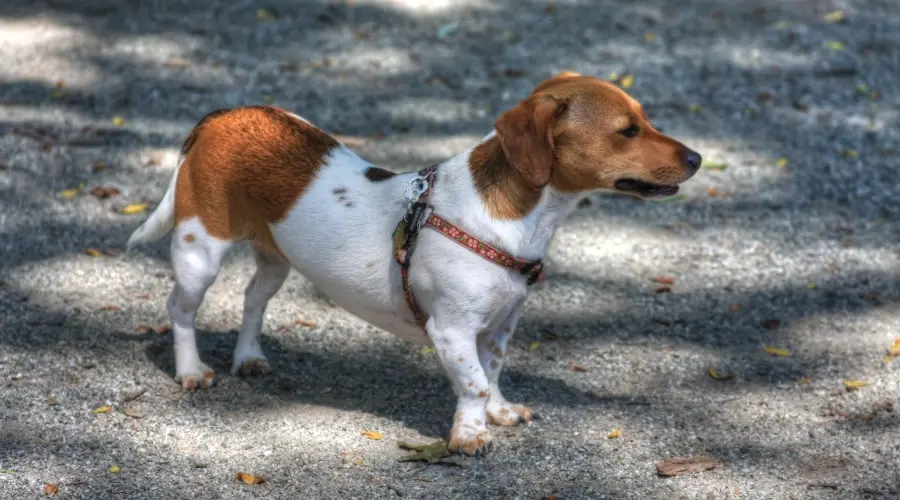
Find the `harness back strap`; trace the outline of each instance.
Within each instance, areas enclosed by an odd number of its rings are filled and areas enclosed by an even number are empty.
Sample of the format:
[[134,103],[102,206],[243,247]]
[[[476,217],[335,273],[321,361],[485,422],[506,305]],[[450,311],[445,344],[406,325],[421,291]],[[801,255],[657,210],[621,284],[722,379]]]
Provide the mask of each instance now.
[[498,265],[514,270],[527,277],[527,285],[530,286],[544,279],[543,263],[541,260],[529,261],[523,260],[478,239],[434,213],[433,209],[427,200],[432,190],[436,175],[436,165],[419,171],[418,176],[426,181],[427,186],[417,198],[412,200],[406,214],[394,231],[394,255],[401,267],[401,275],[405,298],[418,323],[424,328],[426,320],[413,296],[409,279],[409,265],[415,246],[418,232],[421,228],[430,227],[469,250]]

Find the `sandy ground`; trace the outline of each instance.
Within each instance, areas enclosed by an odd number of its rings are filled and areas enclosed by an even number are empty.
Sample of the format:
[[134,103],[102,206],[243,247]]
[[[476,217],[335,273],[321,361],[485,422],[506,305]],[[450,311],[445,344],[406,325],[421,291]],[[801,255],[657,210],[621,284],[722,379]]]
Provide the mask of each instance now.
[[[97,499],[375,498],[520,499],[835,499],[900,498],[900,407],[900,362],[882,359],[899,332],[900,136],[900,4],[893,0],[597,1],[227,1],[6,0],[0,3],[0,475],[0,498],[14,500],[40,497],[45,483],[58,485],[60,498]],[[524,429],[496,429],[494,454],[457,465],[401,463],[397,440],[427,442],[443,436],[451,423],[454,399],[435,357],[338,311],[295,273],[269,306],[263,344],[277,373],[250,381],[226,375],[251,263],[245,250],[232,255],[209,294],[199,320],[202,356],[222,374],[215,389],[184,394],[174,382],[170,336],[142,330],[166,322],[165,299],[172,284],[166,239],[126,259],[86,256],[84,249],[118,250],[146,214],[120,215],[125,204],[159,201],[174,165],[176,148],[195,121],[212,109],[268,101],[297,112],[330,131],[358,138],[350,145],[367,159],[392,170],[412,170],[443,159],[487,134],[495,117],[547,77],[566,68],[605,77],[633,75],[631,91],[659,126],[728,169],[705,169],[685,186],[685,198],[664,204],[595,196],[563,224],[551,249],[548,281],[534,291],[501,382],[510,397],[533,405],[545,419]],[[670,456],[703,454],[725,461],[718,470],[666,479],[656,475],[655,463]],[[263,475],[268,484],[247,487],[234,479],[238,471]],[[116,187],[122,194],[99,200],[88,192],[98,186]],[[657,293],[656,276],[673,277],[672,293]],[[724,382],[709,377],[709,366],[736,377]],[[822,17],[837,8],[847,19],[832,24]],[[763,346],[790,349],[789,358],[767,354]],[[843,389],[845,379],[870,383],[854,392]],[[362,430],[380,431],[381,441],[361,436]],[[112,412],[91,413],[109,403]]]

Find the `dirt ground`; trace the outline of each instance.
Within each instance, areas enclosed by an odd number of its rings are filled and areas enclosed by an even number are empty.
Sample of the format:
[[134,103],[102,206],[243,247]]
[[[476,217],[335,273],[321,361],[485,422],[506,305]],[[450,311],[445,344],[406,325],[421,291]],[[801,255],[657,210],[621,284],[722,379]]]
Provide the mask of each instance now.
[[[900,5],[894,0],[569,0],[218,1],[4,0],[0,13],[0,499],[41,498],[45,483],[58,485],[60,499],[392,498],[505,499],[900,499],[900,361],[884,357],[900,331],[900,126]],[[252,259],[243,249],[228,259],[199,316],[201,354],[221,374],[215,389],[185,394],[174,381],[170,334],[151,329],[166,322],[165,300],[172,285],[167,238],[126,258],[112,257],[147,213],[120,214],[128,204],[159,201],[173,170],[179,143],[198,119],[213,109],[266,102],[291,109],[329,131],[351,137],[347,144],[374,164],[397,171],[418,169],[467,148],[490,130],[493,120],[542,80],[565,68],[617,80],[642,102],[659,127],[726,168],[706,168],[684,186],[682,198],[664,203],[594,195],[560,227],[548,260],[548,280],[534,290],[501,381],[509,397],[531,405],[545,418],[524,429],[495,429],[495,451],[484,459],[432,465],[403,462],[398,440],[429,443],[449,431],[455,400],[436,358],[336,309],[295,272],[271,303],[264,328],[264,349],[277,372],[257,380],[227,376]],[[656,462],[683,455],[707,455],[725,463],[712,471],[669,478],[657,476]],[[237,471],[261,475],[267,484],[248,486],[235,480]],[[657,277],[673,277],[670,293],[661,293]],[[767,353],[765,347],[789,350],[790,357]],[[361,435],[369,429],[383,434],[379,441]],[[869,383],[851,392],[844,381]]]

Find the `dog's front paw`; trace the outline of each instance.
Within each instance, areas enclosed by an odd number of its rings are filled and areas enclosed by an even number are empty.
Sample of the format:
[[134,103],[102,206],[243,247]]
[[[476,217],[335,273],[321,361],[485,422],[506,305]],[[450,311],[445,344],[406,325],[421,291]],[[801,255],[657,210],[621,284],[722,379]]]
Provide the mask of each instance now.
[[256,357],[247,359],[239,363],[235,362],[232,368],[232,374],[238,374],[244,377],[251,377],[265,375],[272,372],[271,366],[265,358]]
[[493,403],[489,402],[487,406],[487,419],[489,424],[511,427],[526,424],[538,419],[537,415],[530,409],[524,406],[511,404],[505,401],[501,403]]
[[182,389],[191,391],[203,388],[208,388],[212,386],[215,378],[215,372],[205,364],[198,362],[196,366],[184,370],[176,373],[175,381],[181,384]]
[[453,452],[479,457],[486,455],[492,448],[492,439],[486,426],[482,423],[478,426],[479,420],[472,423],[464,423],[460,422],[456,423],[450,433],[449,450]]

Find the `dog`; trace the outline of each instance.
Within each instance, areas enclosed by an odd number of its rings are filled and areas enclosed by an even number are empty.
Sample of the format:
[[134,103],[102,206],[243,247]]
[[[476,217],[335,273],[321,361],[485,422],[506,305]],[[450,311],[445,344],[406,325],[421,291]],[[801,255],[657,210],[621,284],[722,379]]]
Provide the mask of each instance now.
[[176,283],[167,303],[173,327],[176,381],[186,390],[211,387],[215,374],[199,357],[195,336],[195,318],[208,287],[214,282],[225,252],[237,242],[251,242],[257,269],[246,289],[242,323],[234,351],[231,373],[249,377],[271,371],[259,341],[267,301],[280,289],[292,266],[346,311],[401,338],[434,347],[458,398],[448,446],[455,452],[479,456],[491,449],[492,440],[487,425],[516,426],[538,418],[530,408],[507,401],[498,386],[499,374],[530,286],[542,277],[542,261],[557,225],[588,192],[620,192],[644,199],[671,196],[698,171],[703,158],[698,153],[655,129],[637,101],[616,86],[598,78],[567,71],[541,82],[531,94],[498,117],[493,130],[474,147],[421,172],[396,174],[366,162],[330,135],[295,114],[270,106],[250,106],[211,112],[188,134],[166,193],[152,214],[128,239],[128,250],[173,232],[170,253]]

